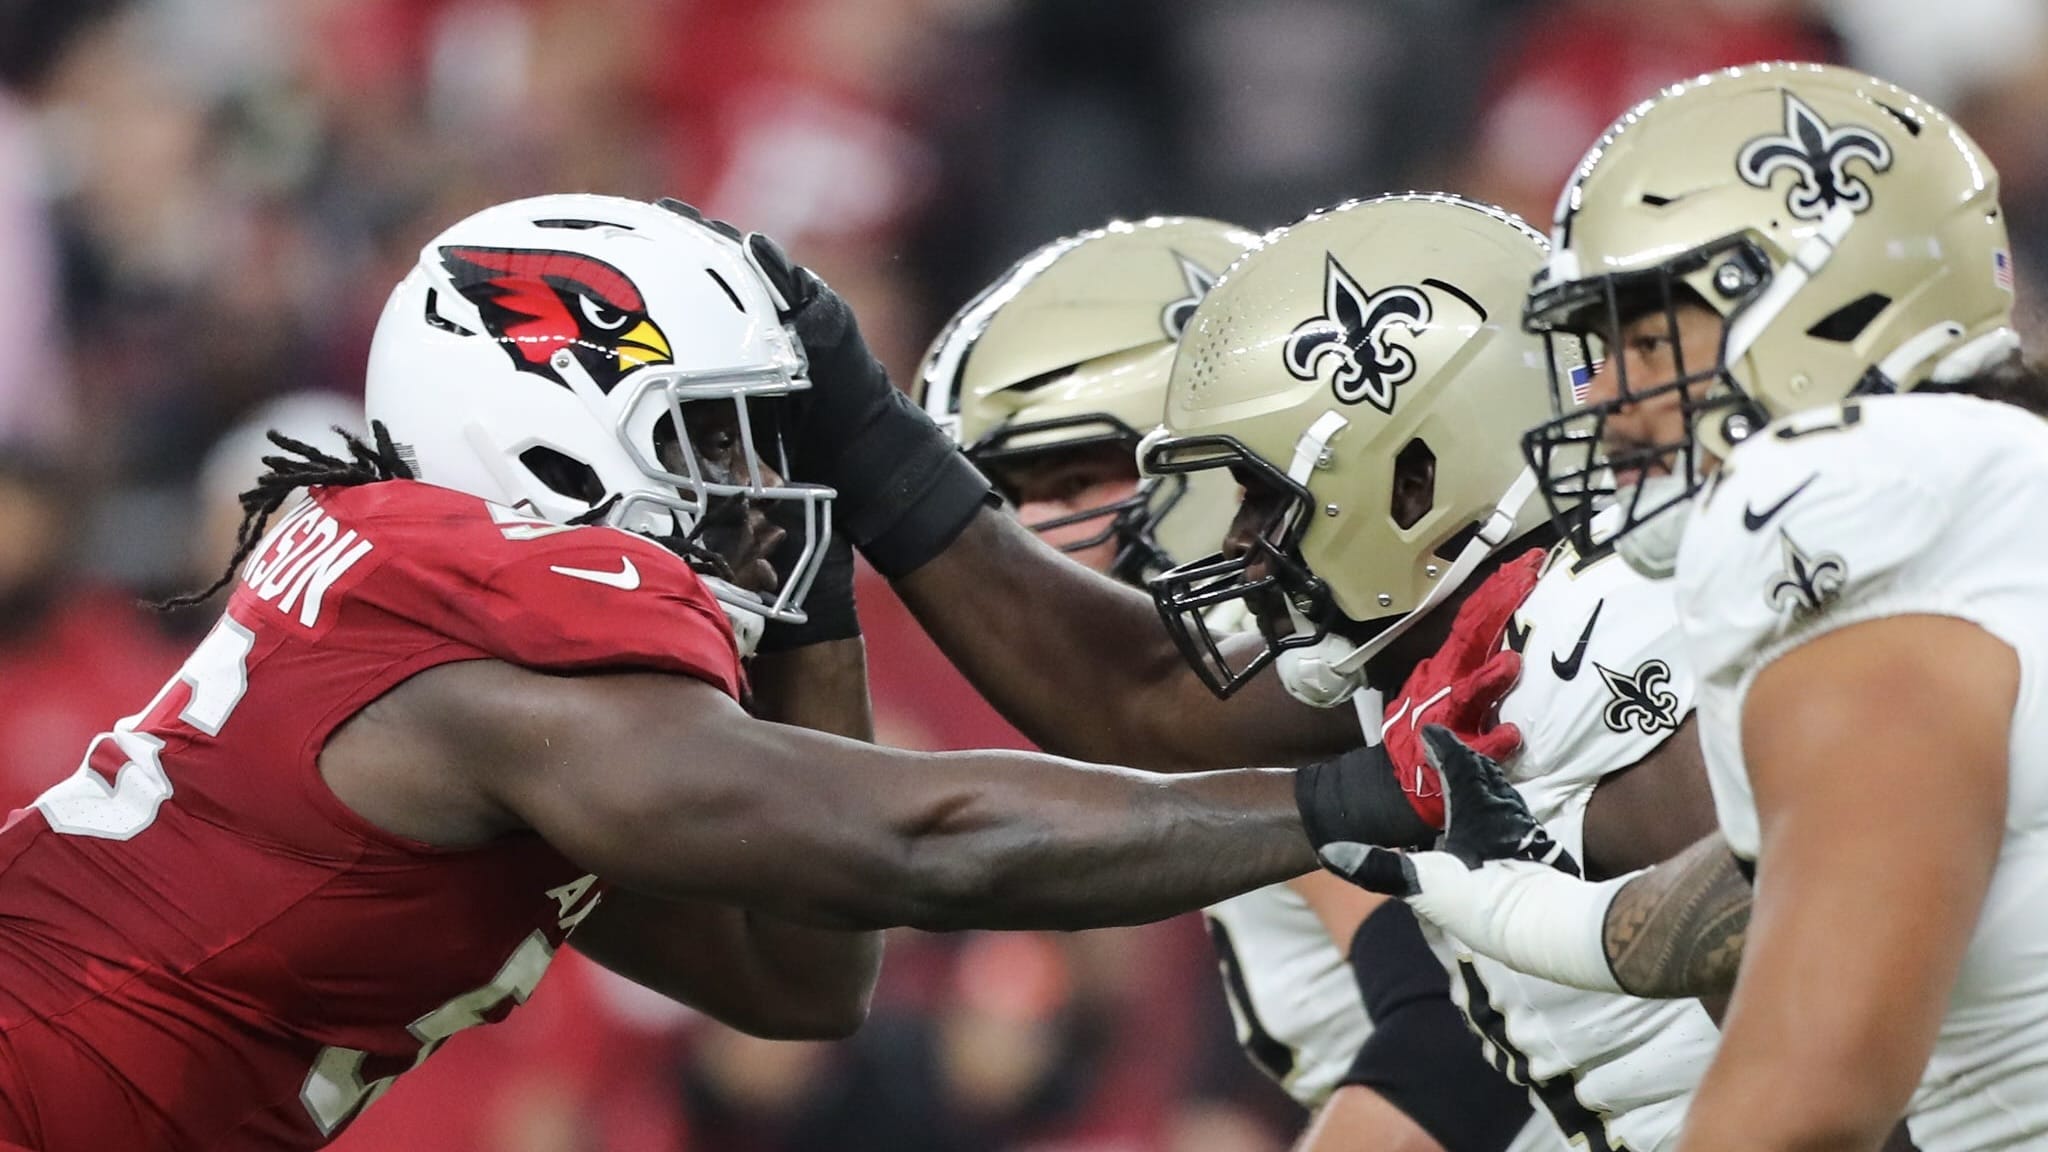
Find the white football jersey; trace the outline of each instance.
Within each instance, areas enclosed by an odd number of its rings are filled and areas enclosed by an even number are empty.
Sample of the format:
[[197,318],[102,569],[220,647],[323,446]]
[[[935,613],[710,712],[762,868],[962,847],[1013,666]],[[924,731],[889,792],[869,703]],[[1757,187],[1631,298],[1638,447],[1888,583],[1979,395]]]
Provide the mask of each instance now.
[[2022,667],[2021,690],[2012,726],[2006,833],[1989,891],[1933,1054],[1909,1113],[1910,1134],[1925,1152],[2043,1147],[2048,1141],[2048,531],[2048,424],[2012,407],[1958,395],[1906,395],[1868,398],[1782,420],[1742,444],[1693,512],[1680,550],[1676,584],[1689,647],[1701,675],[1700,729],[1722,830],[1738,854],[1754,859],[1759,844],[1758,819],[1739,740],[1744,697],[1758,670],[1798,645],[1845,625],[1894,615],[1935,614],[1970,620],[2014,647]]
[[[1241,895],[1205,910],[1218,953],[1227,997],[1240,1042],[1252,1060],[1309,1111],[1319,1109],[1351,1066],[1372,1031],[1346,951],[1331,940],[1317,915],[1290,885],[1276,884]],[[1559,1152],[1567,1146],[1547,1113],[1539,1108],[1505,1152]]]
[[1318,1109],[1347,1071],[1373,1029],[1345,951],[1329,937],[1322,922],[1299,893],[1287,884],[1276,884],[1234,897],[1205,910],[1222,969],[1226,994],[1239,1039],[1251,1060],[1307,1109]]
[[[1535,815],[1576,860],[1583,860],[1582,830],[1587,804],[1602,777],[1635,764],[1668,739],[1692,711],[1696,685],[1684,651],[1670,584],[1645,579],[1611,556],[1574,570],[1572,552],[1559,548],[1509,626],[1508,643],[1523,651],[1522,678],[1501,706],[1501,718],[1520,727],[1524,748],[1504,769]],[[1719,1041],[1719,1031],[1695,1000],[1656,1001],[1576,989],[1529,976],[1469,951],[1432,928],[1439,955],[1453,970],[1452,992],[1499,1065],[1524,1084],[1576,1147],[1647,1151],[1675,1146],[1687,1104]]]

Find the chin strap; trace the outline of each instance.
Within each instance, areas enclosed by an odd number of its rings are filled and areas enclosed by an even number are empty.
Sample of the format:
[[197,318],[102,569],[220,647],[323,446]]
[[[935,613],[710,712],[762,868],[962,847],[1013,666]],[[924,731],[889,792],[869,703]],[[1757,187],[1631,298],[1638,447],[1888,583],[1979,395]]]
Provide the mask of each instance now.
[[1538,487],[1534,471],[1524,468],[1472,538],[1415,608],[1363,643],[1353,643],[1334,636],[1325,636],[1315,644],[1282,652],[1276,663],[1286,688],[1296,698],[1315,707],[1332,707],[1350,698],[1363,683],[1363,668],[1461,587],[1490,556],[1512,538],[1519,517]]
[[1733,321],[1727,333],[1723,364],[1731,366],[1741,361],[1797,294],[1825,267],[1856,221],[1856,212],[1845,204],[1837,204],[1824,215],[1815,234],[1797,249],[1760,296]]

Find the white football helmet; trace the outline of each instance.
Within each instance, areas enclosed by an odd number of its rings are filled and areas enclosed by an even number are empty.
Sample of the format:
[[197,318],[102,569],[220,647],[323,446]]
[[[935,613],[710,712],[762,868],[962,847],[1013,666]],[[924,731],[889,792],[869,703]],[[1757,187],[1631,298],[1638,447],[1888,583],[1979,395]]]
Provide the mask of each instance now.
[[[757,401],[807,389],[806,361],[738,240],[661,205],[598,195],[550,195],[506,203],[480,211],[437,235],[390,297],[375,332],[368,373],[366,415],[383,423],[416,477],[558,523],[599,523],[659,538],[695,539],[715,501],[782,502],[793,514],[775,519],[790,531],[803,530],[800,557],[770,595],[706,577],[745,645],[770,620],[796,622],[831,531],[831,488],[785,480],[789,465]],[[733,404],[746,474],[723,475],[694,443],[685,405],[704,402]]]

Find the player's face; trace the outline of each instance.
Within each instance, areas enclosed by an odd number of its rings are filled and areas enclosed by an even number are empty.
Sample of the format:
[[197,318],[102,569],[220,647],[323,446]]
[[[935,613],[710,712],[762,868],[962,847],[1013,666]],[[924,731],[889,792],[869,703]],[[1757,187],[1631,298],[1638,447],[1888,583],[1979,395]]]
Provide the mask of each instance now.
[[[1724,328],[1721,316],[1702,304],[1681,301],[1668,313],[1660,307],[1626,322],[1605,340],[1607,356],[1592,378],[1586,399],[1589,405],[1621,400],[1604,425],[1603,444],[1610,456],[1631,455],[1656,446],[1682,442],[1688,434],[1683,404],[1688,388],[1701,393],[1710,385],[1706,381],[1681,388],[1662,388],[1676,380],[1712,369],[1719,360]],[[1657,453],[1645,465],[1617,470],[1616,481],[1623,486],[1637,484],[1646,475],[1669,473],[1671,456]]]
[[[1275,576],[1271,549],[1258,546],[1262,539],[1274,549],[1282,548],[1291,498],[1253,475],[1236,473],[1240,486],[1240,503],[1222,544],[1222,554],[1229,559],[1249,557],[1243,577],[1247,583],[1266,581]],[[1248,595],[1245,602],[1265,635],[1288,636],[1293,627],[1282,590],[1272,583]]]
[[1113,528],[1124,503],[1136,494],[1140,483],[1132,451],[1114,443],[1052,453],[999,470],[998,481],[1016,505],[1019,519],[1052,545],[1097,572],[1109,572],[1123,543]]
[[[714,498],[697,529],[697,541],[725,560],[731,570],[728,580],[742,589],[762,593],[772,592],[781,580],[770,558],[787,533],[769,520],[760,503],[743,498]],[[730,401],[700,401],[681,405],[682,416],[705,481],[718,484],[744,485],[757,481],[769,485],[779,484],[782,479],[763,463],[750,468],[742,436],[739,409]],[[671,442],[662,446],[663,465],[680,474],[689,471]]]

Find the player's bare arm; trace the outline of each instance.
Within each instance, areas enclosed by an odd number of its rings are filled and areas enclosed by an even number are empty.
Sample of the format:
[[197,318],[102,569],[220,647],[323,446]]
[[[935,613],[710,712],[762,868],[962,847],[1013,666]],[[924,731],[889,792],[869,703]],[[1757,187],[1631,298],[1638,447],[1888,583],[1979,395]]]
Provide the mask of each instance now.
[[1675,732],[1636,765],[1603,778],[1588,804],[1583,831],[1586,876],[1596,881],[1648,869],[1620,889],[1606,914],[1604,943],[1616,981],[1632,995],[1662,999],[1701,996],[1718,1023],[1739,962],[1751,891],[1717,829],[1712,797],[1699,745],[1696,716],[1689,716]]
[[1123,763],[1156,770],[1184,771],[1254,762],[1293,763],[1332,754],[1358,743],[1358,722],[1351,708],[1314,709],[1289,697],[1277,676],[1262,676],[1221,702],[1198,680],[1163,627],[1151,597],[1063,558],[1012,517],[990,507],[979,513],[944,552],[897,583],[900,594],[947,655],[1020,730],[1049,750],[1085,759]]
[[[1683,1147],[1689,1152],[1728,1148],[1876,1149],[1902,1112],[1927,1063],[2004,836],[2009,725],[2020,682],[2017,657],[2007,645],[1972,623],[1948,617],[1900,616],[1845,627],[1781,656],[1758,673],[1743,710],[1742,741],[1757,800],[1762,838],[1756,897],[1743,968],[1727,1023],[1721,1055],[1702,1085]],[[1940,787],[1927,787],[1930,766],[1939,766]]]
[[1637,876],[1615,894],[1604,919],[1603,944],[1617,984],[1630,994],[1651,998],[1723,995],[1732,989],[1742,956],[1754,893],[1725,840],[1717,830],[1665,863]]
[[[572,936],[573,946],[611,970],[751,1034],[776,1039],[828,1039],[849,1035],[864,1021],[880,965],[883,944],[879,933],[841,931],[796,924],[763,912],[710,901],[662,900],[614,887]],[[863,643],[856,636],[757,656],[751,669],[756,715],[862,741],[873,738]]]
[[720,899],[829,927],[1088,927],[1155,919],[1308,871],[1315,861],[1296,812],[1293,772],[1255,769],[1170,778],[1017,752],[922,754],[880,748],[754,719],[716,689],[688,678],[643,674],[550,677],[496,662],[479,661],[433,669],[386,698],[385,756],[404,746],[412,763],[440,763],[495,816],[494,834],[530,827],[571,858],[613,882],[653,896]]
[[786,1040],[827,1040],[848,1037],[864,1022],[882,954],[879,933],[838,931],[797,924],[768,914],[715,901],[651,897],[614,886],[570,938],[574,948],[619,975],[753,1036]]
[[1293,1152],[1442,1152],[1442,1146],[1411,1118],[1383,1096],[1361,1085],[1345,1085],[1337,1089],[1315,1115],[1294,1146]]

